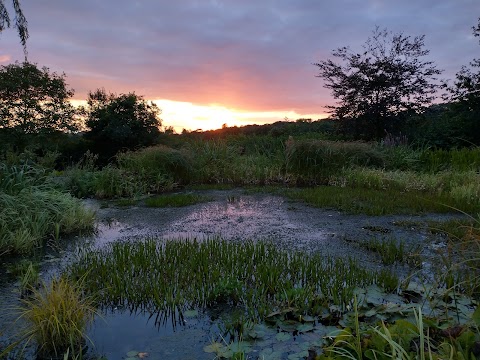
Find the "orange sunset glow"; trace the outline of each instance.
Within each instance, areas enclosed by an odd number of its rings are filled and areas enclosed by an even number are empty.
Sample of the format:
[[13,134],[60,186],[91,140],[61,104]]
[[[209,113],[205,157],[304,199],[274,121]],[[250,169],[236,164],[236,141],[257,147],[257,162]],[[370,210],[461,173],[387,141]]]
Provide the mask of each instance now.
[[[176,101],[164,99],[149,100],[158,106],[161,110],[162,125],[165,127],[173,127],[174,130],[179,133],[184,129],[189,130],[212,130],[221,128],[225,124],[230,127],[235,126],[241,126],[253,124],[266,124],[287,119],[293,121],[302,118],[309,118],[315,120],[325,118],[329,115],[325,113],[301,114],[293,110],[261,111],[250,111],[233,109],[217,104],[204,105],[188,102]],[[74,106],[82,106],[86,105],[86,100],[70,100]]]

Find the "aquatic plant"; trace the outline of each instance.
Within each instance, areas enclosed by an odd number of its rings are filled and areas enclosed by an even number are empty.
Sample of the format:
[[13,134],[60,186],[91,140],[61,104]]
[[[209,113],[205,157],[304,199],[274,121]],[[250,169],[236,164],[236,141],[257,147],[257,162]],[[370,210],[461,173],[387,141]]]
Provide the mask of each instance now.
[[407,263],[413,265],[419,265],[421,262],[418,255],[419,251],[419,247],[413,247],[405,248],[405,244],[404,241],[398,241],[392,238],[385,238],[381,240],[376,238],[372,238],[361,244],[361,246],[368,250],[379,254],[382,262],[385,265],[391,265],[397,263]]
[[17,310],[19,314],[17,321],[24,319],[27,325],[18,335],[18,340],[14,345],[22,344],[26,345],[33,342],[37,345],[37,351],[40,358],[49,358],[53,356],[61,356],[67,351],[73,356],[80,353],[84,345],[86,328],[96,313],[92,298],[84,295],[82,288],[82,281],[72,282],[63,277],[52,279],[50,284],[43,283],[39,289],[32,289],[32,295],[21,300],[21,304]]
[[55,190],[52,186],[45,183],[37,183],[33,180],[26,179],[17,170],[9,181],[3,181],[6,192],[0,192],[0,256],[12,253],[22,254],[29,253],[44,243],[46,239],[64,234],[82,231],[92,231],[94,222],[94,215],[93,211],[86,209],[79,200],[68,194]]
[[371,144],[359,142],[338,142],[322,140],[293,140],[293,138],[287,141],[286,146],[286,170],[291,173],[303,176],[308,180],[321,184],[326,182],[330,176],[342,172],[344,168],[349,168],[355,165],[360,166],[383,166],[383,160],[380,153],[375,150]]
[[143,241],[114,243],[108,249],[81,252],[69,271],[72,277],[81,277],[88,272],[89,276],[85,278],[85,289],[92,294],[98,294],[99,303],[109,306],[131,306],[152,311],[183,311],[194,308],[205,308],[219,302],[243,307],[249,319],[256,320],[264,319],[273,312],[294,307],[299,314],[319,315],[325,307],[335,304],[341,309],[346,309],[352,301],[354,288],[376,283],[383,287],[382,273],[364,269],[352,260],[326,258],[319,254],[292,253],[279,249],[272,243],[246,241],[238,243],[212,239],[203,241],[189,240],[177,240],[161,241],[152,237]]
[[374,216],[392,214],[418,214],[430,212],[446,213],[451,212],[455,212],[449,204],[457,204],[459,209],[469,213],[474,213],[480,209],[480,203],[474,204],[459,203],[454,201],[450,196],[444,195],[433,195],[414,191],[406,192],[392,189],[380,190],[332,186],[319,186],[312,188],[288,189],[282,192],[291,199],[302,200],[311,205],[318,207],[334,208],[349,213],[357,214],[374,215]]

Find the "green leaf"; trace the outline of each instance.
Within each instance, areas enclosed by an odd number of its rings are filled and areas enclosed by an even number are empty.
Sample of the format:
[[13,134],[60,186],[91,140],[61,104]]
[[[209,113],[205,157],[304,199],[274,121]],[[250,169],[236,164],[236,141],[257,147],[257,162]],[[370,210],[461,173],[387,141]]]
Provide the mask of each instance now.
[[308,332],[313,330],[314,329],[314,325],[310,323],[306,324],[301,324],[297,326],[297,330],[302,333]]
[[480,327],[480,306],[477,306],[477,307],[472,315],[472,319],[473,321],[477,327]]
[[289,360],[295,360],[306,359],[304,358],[308,357],[308,351],[305,350],[297,353],[291,354],[288,357]]
[[206,346],[203,348],[204,352],[209,353],[215,353],[217,354],[224,350],[224,346],[222,343],[216,342],[214,342],[210,345]]
[[288,340],[292,337],[291,336],[289,333],[283,332],[281,332],[277,334],[275,338],[276,338],[277,341],[279,341],[283,342]]
[[132,357],[136,357],[138,355],[139,351],[130,351],[126,353],[126,354],[128,358]]

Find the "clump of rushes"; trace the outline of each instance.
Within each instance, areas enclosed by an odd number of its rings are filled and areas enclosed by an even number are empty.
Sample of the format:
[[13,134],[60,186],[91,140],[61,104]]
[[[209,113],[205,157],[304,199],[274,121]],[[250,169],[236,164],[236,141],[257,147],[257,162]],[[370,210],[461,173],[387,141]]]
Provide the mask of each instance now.
[[366,249],[379,254],[382,262],[385,265],[391,265],[397,263],[406,263],[414,265],[417,265],[421,262],[415,254],[418,253],[418,249],[414,249],[413,247],[407,248],[405,247],[405,243],[402,241],[398,242],[394,239],[384,239],[380,240],[375,238],[372,238],[361,245]]
[[94,212],[84,208],[81,202],[70,195],[56,190],[45,182],[45,179],[38,175],[36,170],[23,167],[0,167],[0,256],[8,254],[23,254],[30,253],[37,247],[42,245],[44,241],[50,237],[57,237],[61,234],[93,230],[94,222]]
[[67,194],[51,189],[44,189],[32,187],[23,190],[16,195],[0,194],[0,256],[12,253],[17,254],[25,254],[30,253],[36,248],[42,245],[45,240],[56,235],[93,230],[94,222],[94,212],[85,208],[80,201]]
[[114,243],[109,248],[82,252],[68,272],[74,277],[85,277],[85,288],[89,293],[97,295],[100,302],[108,306],[120,306],[127,305],[151,311],[182,311],[198,307],[203,308],[219,302],[243,306],[249,319],[262,321],[270,312],[293,307],[301,314],[318,315],[330,305],[335,305],[344,310],[352,303],[355,288],[374,284],[395,291],[399,280],[380,272],[363,269],[353,260],[326,258],[317,253],[290,252],[279,249],[274,243],[246,241],[239,243],[213,239],[200,242],[193,240],[179,240],[161,241],[153,237],[143,241]]
[[325,183],[328,179],[330,175],[340,173],[343,169],[355,166],[382,166],[384,161],[380,152],[376,151],[371,144],[356,142],[338,142],[323,140],[297,140],[289,139],[286,144],[286,167],[287,171],[297,175],[305,176],[310,181],[318,183]]
[[187,206],[206,201],[208,201],[207,197],[202,196],[190,193],[180,193],[176,194],[161,195],[145,199],[145,203],[147,207],[180,207]]
[[72,282],[63,277],[54,280],[48,285],[44,283],[38,289],[32,289],[32,295],[22,300],[18,310],[20,314],[18,320],[23,319],[26,323],[26,327],[20,333],[18,341],[10,346],[11,348],[25,342],[25,346],[34,341],[37,346],[38,358],[43,359],[62,356],[68,351],[72,355],[80,354],[85,341],[85,334],[87,326],[93,319],[96,312],[92,298],[85,296],[82,287],[82,281]]

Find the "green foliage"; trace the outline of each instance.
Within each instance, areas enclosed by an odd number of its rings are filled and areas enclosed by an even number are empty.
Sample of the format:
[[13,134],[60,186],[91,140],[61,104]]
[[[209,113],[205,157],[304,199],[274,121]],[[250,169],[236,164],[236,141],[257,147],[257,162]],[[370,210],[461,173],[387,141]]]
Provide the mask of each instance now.
[[445,213],[454,211],[451,206],[469,213],[474,213],[479,211],[480,205],[478,202],[472,203],[460,200],[456,200],[452,197],[447,195],[432,195],[416,191],[405,192],[394,189],[377,190],[368,188],[356,188],[333,186],[319,186],[314,188],[293,189],[285,190],[285,194],[290,198],[302,200],[317,207],[322,207],[335,208],[348,213],[359,214],[372,215],[376,216],[390,214],[415,214],[431,212]]
[[99,295],[101,303],[109,306],[126,305],[158,311],[182,311],[198,307],[208,307],[218,302],[242,306],[249,320],[257,320],[269,317],[274,321],[275,313],[281,314],[284,309],[298,314],[317,316],[329,305],[336,305],[340,311],[344,311],[352,301],[355,287],[364,287],[377,282],[381,287],[380,272],[362,269],[354,260],[325,258],[320,254],[293,253],[282,250],[272,243],[246,241],[239,243],[208,239],[201,242],[177,239],[164,242],[157,239],[148,239],[142,241],[115,243],[108,249],[82,253],[69,272],[74,276],[85,276],[85,287],[90,293]]
[[17,63],[0,67],[0,128],[8,128],[14,130],[15,137],[21,137],[26,134],[51,133],[55,131],[70,131],[78,129],[74,119],[74,108],[68,101],[73,95],[73,90],[67,88],[64,75],[59,75],[55,73],[50,73],[49,69],[45,67],[39,69],[36,64],[25,62],[21,64]]
[[20,342],[25,340],[29,343],[34,341],[37,345],[37,351],[40,357],[60,356],[67,352],[74,355],[81,354],[87,326],[92,321],[96,311],[93,305],[93,299],[85,296],[82,289],[82,282],[71,282],[63,277],[53,279],[50,285],[43,283],[39,290],[32,289],[33,295],[22,300],[18,310],[20,314],[19,319],[25,319],[27,323],[25,330],[19,334]]
[[122,94],[118,96],[114,94],[107,94],[104,89],[98,89],[93,93],[89,93],[86,114],[87,118],[86,123],[90,130],[84,136],[93,142],[93,151],[101,155],[106,159],[115,155],[118,151],[127,149],[132,150],[137,148],[151,145],[155,143],[160,132],[161,120],[159,117],[160,109],[152,102],[150,103],[134,93]]
[[45,183],[45,178],[38,175],[38,171],[26,166],[21,167],[0,167],[0,256],[11,253],[29,253],[42,244],[45,239],[56,234],[66,234],[83,230],[92,230],[94,219],[94,213],[85,209],[79,200],[73,198],[69,195],[54,189]]
[[335,142],[323,140],[298,140],[288,139],[286,147],[286,168],[288,172],[306,177],[307,181],[325,183],[331,175],[341,173],[343,169],[351,167],[355,165],[360,166],[380,166],[384,163],[380,152],[377,152],[370,144],[359,142]]
[[192,173],[192,160],[195,155],[185,150],[178,150],[160,145],[158,146],[150,147],[133,152],[133,151],[124,152],[117,155],[117,159],[118,167],[141,178],[145,183],[149,185],[148,191],[153,192],[160,192],[163,188],[172,186],[174,184],[184,184],[189,183]]

